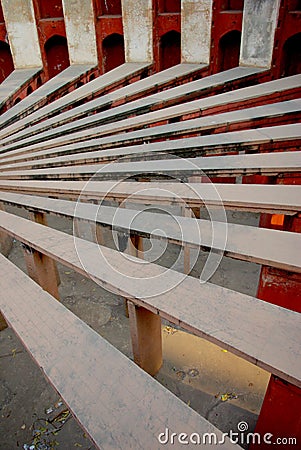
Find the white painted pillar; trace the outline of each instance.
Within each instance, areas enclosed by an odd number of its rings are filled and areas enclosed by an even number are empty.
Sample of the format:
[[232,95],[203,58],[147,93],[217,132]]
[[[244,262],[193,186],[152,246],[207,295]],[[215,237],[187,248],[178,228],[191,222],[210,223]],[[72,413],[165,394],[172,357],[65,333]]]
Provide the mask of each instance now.
[[121,0],[122,8],[122,17],[124,34],[125,48],[125,58],[126,62],[153,62],[153,21],[152,0]]
[[41,67],[43,66],[39,42],[33,7],[31,0],[1,0],[2,7],[11,51],[15,69],[34,67]]
[[70,64],[90,64],[97,65],[98,63],[97,53],[96,36],[93,5],[92,0],[62,0],[68,47]]
[[212,0],[181,0],[181,61],[184,63],[196,63],[209,64],[210,60],[211,33],[212,19]]
[[280,0],[245,0],[244,3],[243,17],[242,34],[240,56],[240,65],[249,66],[269,68],[271,67],[272,58],[274,43],[275,30],[276,30],[280,4]]

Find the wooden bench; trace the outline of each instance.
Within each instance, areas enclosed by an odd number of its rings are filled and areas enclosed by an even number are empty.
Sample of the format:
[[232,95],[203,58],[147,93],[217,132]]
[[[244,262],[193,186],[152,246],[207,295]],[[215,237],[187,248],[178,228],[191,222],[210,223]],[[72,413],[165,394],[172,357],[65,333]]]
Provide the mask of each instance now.
[[[289,404],[293,412],[297,410],[300,399],[301,375],[301,352],[299,342],[301,330],[300,314],[210,283],[200,284],[199,280],[150,263],[146,264],[137,258],[126,256],[121,253],[27,220],[0,211],[0,229],[25,244],[25,254],[29,269],[44,289],[52,291],[55,287],[56,275],[49,262],[55,260],[82,274],[90,277],[100,285],[128,299],[129,314],[134,360],[142,368],[150,373],[155,373],[160,367],[162,360],[160,316],[177,325],[222,347],[272,373],[263,407],[259,419],[262,433],[272,432],[275,437],[279,435],[280,424],[283,419],[281,415],[281,407],[274,408],[272,415],[275,388],[289,390]],[[61,377],[64,381],[57,388],[78,417],[74,404],[61,391],[61,385],[70,387],[72,398],[81,399],[83,394],[87,405],[91,397],[86,395],[81,378],[73,387],[68,374]],[[54,330],[60,340],[64,329],[68,334],[68,343],[76,331],[78,337],[74,338],[81,354],[86,353],[78,342],[83,342],[76,320],[75,329],[66,326],[60,319],[60,332]],[[77,354],[66,344],[63,358],[59,359],[72,368],[68,361],[70,357],[79,368]],[[24,295],[18,295],[19,302],[17,308],[21,323],[28,331],[35,329],[35,340],[39,329],[28,327],[28,322],[24,323],[24,309],[20,309]],[[117,404],[123,397],[115,388],[115,384],[105,384],[107,398],[111,399],[111,390],[118,396]],[[93,352],[93,371],[89,362],[85,363],[82,370],[88,369],[91,376],[95,376],[95,352]],[[145,406],[149,412],[149,398],[139,411],[143,424],[148,416],[144,410]],[[53,328],[53,318],[47,309],[41,308],[49,321],[49,327]],[[45,349],[40,336],[35,348],[45,354]],[[121,427],[117,419],[112,425],[110,435],[115,439],[115,427]],[[10,286],[15,278],[13,274],[4,277]],[[93,390],[92,404],[95,405],[95,398],[103,398]],[[42,321],[39,303],[39,319],[45,333],[44,318]],[[105,429],[100,436],[104,441],[109,430]],[[50,340],[47,326],[47,343],[51,342],[51,349],[56,348]],[[295,440],[300,439],[300,431],[296,430]],[[51,370],[51,375],[57,374],[56,365]],[[93,441],[98,432],[98,428],[94,427]],[[97,371],[97,379],[103,384],[102,379]],[[262,427],[262,423],[268,423],[270,428]],[[116,368],[114,358],[114,366],[109,366],[110,371]],[[115,409],[118,405],[113,401],[111,405]],[[137,426],[131,436],[136,437]],[[19,287],[23,294],[24,288],[22,283]],[[6,302],[6,311],[12,301]],[[32,303],[25,301],[26,308]],[[125,390],[122,382],[121,387],[123,394]],[[292,419],[295,424],[297,419],[292,415]],[[239,327],[235,326],[234,321],[239,322]],[[53,353],[57,362],[56,349]],[[89,386],[94,386],[91,379]],[[124,410],[128,413],[127,404]],[[163,409],[162,416],[166,415]]]
[[[298,313],[263,302],[258,299],[210,283],[200,284],[199,280],[159,266],[152,263],[146,264],[137,258],[127,255],[125,264],[125,255],[119,252],[27,220],[19,217],[17,221],[15,215],[0,211],[0,228],[35,251],[62,263],[85,276],[90,276],[101,285],[126,298],[135,305],[140,306],[154,313],[156,317],[160,316],[240,356],[270,372],[301,388],[301,351],[297,337],[301,331],[300,317]],[[149,367],[153,365],[151,372],[156,372],[155,367],[159,368],[162,360],[158,355],[158,348],[154,350],[161,333],[160,327],[154,331],[153,347],[148,350],[154,358],[145,358],[145,365]],[[233,327],[232,320],[233,316],[240,322],[240,329]],[[146,349],[140,348],[139,353],[145,355]],[[135,283],[129,282],[129,277],[135,277]],[[36,266],[38,279],[41,267]],[[154,276],[158,278],[155,287],[153,280]],[[189,297],[184,293],[189,291]],[[138,345],[137,341],[133,347]]]
[[[138,92],[138,100],[132,101],[132,108],[135,108],[135,114],[138,114],[142,104],[142,112],[146,112],[155,107],[158,103],[158,107],[162,107],[162,100],[166,106],[180,102],[182,98],[188,99],[197,97],[201,95],[204,96],[217,91],[223,90],[225,85],[230,85],[241,82],[252,84],[262,71],[262,69],[250,68],[236,68],[191,82],[160,92],[160,89],[166,87],[166,77],[160,73],[154,75],[149,79],[142,80],[108,95],[94,100],[86,104],[69,111],[64,112],[57,117],[50,118],[45,125],[31,123],[33,129],[40,132],[42,128],[47,130],[52,126],[57,126],[64,121],[69,122],[80,117],[93,114],[98,111],[107,110],[111,107],[119,104],[126,103],[127,104],[119,107],[117,114],[121,116],[121,114],[128,116],[131,114],[127,103],[137,97]],[[171,86],[175,75],[175,68],[169,75],[169,68],[167,77]],[[155,91],[159,90],[158,94],[148,95],[150,86],[155,86]],[[4,141],[5,143],[18,137],[12,136]],[[55,111],[59,112],[61,110],[54,105]],[[48,116],[54,115],[50,110]],[[6,134],[1,136],[5,138]],[[21,130],[21,136],[23,135]]]
[[117,183],[113,181],[91,181],[87,183],[83,181],[26,181],[0,180],[0,189],[5,192],[10,192],[47,197],[99,202],[108,201],[116,201],[118,204],[125,201],[131,201],[139,204],[164,205],[176,205],[180,206],[184,204],[191,208],[210,207],[218,207],[222,204],[224,208],[242,211],[258,212],[263,213],[293,215],[297,214],[301,209],[301,186],[295,185],[259,185],[237,184],[184,183],[170,182],[127,182]]
[[[189,207],[198,207],[208,204],[219,208],[221,199],[227,208],[292,215],[294,219],[300,212],[300,186],[275,186],[190,184],[165,182],[170,177],[176,177],[179,181],[198,180],[204,175],[238,177],[256,174],[277,178],[287,176],[291,185],[300,178],[300,151],[283,152],[287,145],[294,151],[300,140],[300,124],[294,124],[190,138],[89,152],[100,144],[103,148],[117,145],[118,135],[94,140],[90,138],[185,118],[191,115],[210,114],[262,103],[265,98],[275,101],[276,89],[263,84],[244,92],[235,91],[176,106],[166,107],[175,101],[180,103],[193,84],[140,100],[126,105],[113,107],[107,111],[69,123],[75,116],[68,112],[62,114],[65,125],[36,135],[36,144],[30,145],[29,130],[26,139],[2,146],[0,181],[1,201],[28,209],[36,223],[0,210],[0,231],[23,243],[28,272],[46,290],[58,299],[57,278],[54,261],[61,263],[127,299],[134,359],[139,366],[151,374],[157,373],[162,362],[160,317],[202,337],[271,372],[271,379],[259,420],[259,429],[262,423],[274,425],[265,432],[281,429],[282,417],[274,393],[284,389],[293,412],[300,408],[301,369],[299,337],[301,329],[299,314],[295,312],[208,282],[201,284],[197,279],[92,242],[49,228],[44,213],[58,214],[109,226],[125,233],[136,212],[125,209],[113,220],[116,208],[103,205],[97,220],[97,206],[84,203],[78,208],[74,203],[42,197],[52,197],[87,200],[133,201],[152,204],[181,204],[187,199]],[[299,275],[301,266],[298,254],[299,234],[229,224],[229,237],[225,249],[228,256],[259,263]],[[144,212],[131,228],[132,235],[151,236],[154,226],[164,229],[169,240],[184,246],[194,246],[221,252],[221,245],[218,241],[210,242],[211,234],[205,221],[182,217],[178,220],[185,232],[181,237],[166,216]],[[283,96],[299,96],[300,75],[286,80],[277,80]],[[163,109],[106,125],[110,121],[152,109]],[[240,153],[235,155],[203,157],[197,155],[226,152]],[[18,198],[12,192],[36,194],[40,197]],[[148,183],[121,181],[126,178],[152,180]],[[76,128],[80,130],[52,139],[53,134],[71,131]],[[125,161],[106,165],[102,164],[125,156]],[[273,153],[243,154],[266,149]],[[15,156],[20,161],[6,168]],[[191,231],[191,223],[198,224],[196,232]],[[80,129],[102,123],[99,128]],[[84,106],[74,114],[84,115]],[[36,157],[44,160],[40,169]],[[187,159],[171,158],[174,153]],[[25,136],[21,130],[14,138]],[[163,238],[159,230],[154,236]],[[167,192],[172,185],[177,190]],[[290,416],[292,423],[299,419]],[[26,157],[32,158],[24,165]],[[119,180],[111,183],[105,179]],[[37,124],[35,131],[42,131]],[[50,137],[49,141],[37,142]],[[199,239],[200,228],[203,240]]]
[[72,91],[66,94],[62,98],[58,98],[51,102],[51,106],[46,104],[28,115],[2,129],[0,135],[3,138],[17,132],[42,120],[58,113],[65,109],[72,108],[75,104],[93,96],[102,95],[129,82],[137,77],[142,76],[143,72],[149,68],[149,65],[144,63],[126,63],[112,70],[108,76],[108,73],[94,79]]
[[[8,150],[28,145],[34,148],[34,142],[39,142],[39,148],[46,148],[92,138],[127,130],[133,130],[154,124],[165,123],[169,120],[177,120],[185,116],[210,114],[214,109],[220,112],[228,111],[230,108],[252,106],[258,101],[265,103],[279,98],[279,94],[285,97],[285,92],[289,93],[294,92],[293,98],[300,95],[300,87],[301,75],[262,84],[258,86],[253,86],[232,91],[205,97],[208,87],[217,89],[218,83],[214,83],[215,77],[219,76],[218,81],[221,87],[225,85],[220,73],[206,78],[135,101],[89,116],[61,126],[59,120],[60,116],[57,116],[55,129],[49,129],[50,123],[46,121],[34,126],[27,132],[3,139],[2,146]],[[206,98],[187,102],[187,96],[183,90],[190,88],[195,96],[197,91]],[[199,83],[199,92],[196,86],[189,86],[194,83]],[[171,98],[173,103],[182,103],[171,107]],[[39,135],[34,136],[35,130]],[[49,140],[51,141],[43,143],[40,142]],[[23,139],[19,143],[17,139]],[[72,132],[72,136],[67,135]],[[134,115],[138,117],[130,117]]]
[[[177,150],[185,157],[184,147],[188,154],[192,153],[196,156],[231,152],[244,149],[248,152],[277,149],[285,147],[286,150],[297,148],[296,141],[301,139],[301,126],[297,124],[282,125],[265,127],[251,131],[245,130],[229,132],[230,126],[243,127],[250,121],[253,127],[258,126],[258,120],[262,119],[271,121],[275,120],[286,121],[292,121],[292,113],[295,119],[301,114],[301,100],[292,100],[287,102],[258,107],[189,120],[182,122],[150,128],[132,132],[117,134],[102,138],[89,140],[78,143],[31,152],[30,148],[13,150],[2,154],[0,149],[0,169],[3,170],[51,167],[63,165],[72,165],[98,161],[104,163],[114,159],[139,152],[140,148],[143,152],[170,151],[176,154]],[[201,136],[192,140],[187,139],[188,134],[208,133],[212,130],[217,133],[219,127],[227,129],[227,133]],[[177,139],[149,144],[150,141],[177,136]],[[104,149],[109,148],[118,147],[112,152]],[[186,138],[179,139],[183,133]],[[119,147],[122,145],[128,148]]]
[[32,68],[16,69],[1,83],[0,88],[0,109],[1,113],[12,106],[13,99],[23,92],[37,76],[41,72],[41,68]]
[[81,78],[93,70],[93,66],[85,64],[75,64],[68,67],[64,70],[34,91],[31,95],[22,100],[22,101],[1,115],[0,122],[0,129],[6,127],[12,123],[17,121],[44,105],[58,96],[66,94],[72,85],[81,80]]
[[[219,156],[167,159],[165,153],[161,154],[162,159],[151,159],[151,154],[142,148],[138,154],[142,160],[129,162],[133,157],[132,153],[125,162],[117,162],[110,164],[88,164],[57,167],[52,167],[45,169],[37,169],[0,171],[0,179],[4,180],[23,179],[42,179],[47,180],[51,179],[68,180],[92,180],[99,181],[109,179],[124,179],[132,176],[137,179],[169,177],[175,177],[179,180],[188,181],[190,177],[205,176],[228,176],[233,177],[260,174],[258,175],[278,176],[285,173],[300,173],[301,165],[301,151]],[[150,160],[143,160],[146,156]],[[157,158],[161,155],[156,154]]]
[[[74,225],[78,220],[88,222],[96,226],[101,225],[121,232],[127,235],[150,238],[163,239],[187,247],[221,252],[225,256],[266,265],[301,274],[300,250],[301,246],[301,235],[297,233],[287,232],[230,223],[223,223],[215,222],[176,215],[161,214],[153,212],[142,211],[106,206],[102,206],[86,203],[9,193],[0,192],[0,202],[30,211],[33,215],[52,214],[75,220]],[[186,268],[184,258],[184,269],[187,274],[190,270],[188,260]],[[103,238],[101,244],[105,245]]]
[[[110,107],[111,104],[122,101],[126,102],[133,98],[140,97],[164,88],[172,82],[175,85],[186,82],[187,78],[195,78],[200,72],[204,66],[193,64],[180,64],[135,82],[131,80],[144,76],[144,72],[150,71],[150,66],[144,63],[125,63],[81,87],[52,102],[51,105],[46,105],[30,115],[7,127],[0,132],[0,136],[4,138],[28,127],[33,127],[37,122],[49,120],[54,123],[58,120],[50,117],[58,115],[66,117],[80,115],[85,111],[90,112],[88,105],[95,105],[100,104],[99,108]],[[75,106],[83,101],[86,105]],[[116,91],[107,93],[115,87]],[[125,84],[125,87],[119,87]],[[94,97],[98,98],[92,101]]]
[[[0,265],[1,275],[0,286],[5,295],[0,297],[0,308],[5,318],[49,381],[62,397],[79,423],[98,449],[153,448],[160,448],[158,437],[167,428],[178,435],[182,433],[197,433],[201,436],[206,433],[215,433],[218,440],[222,440],[222,433],[175,396],[116,349],[27,276],[13,264],[0,255]],[[228,437],[223,447],[227,449],[241,448],[230,442]],[[176,438],[175,444],[166,448],[181,448],[182,446]]]

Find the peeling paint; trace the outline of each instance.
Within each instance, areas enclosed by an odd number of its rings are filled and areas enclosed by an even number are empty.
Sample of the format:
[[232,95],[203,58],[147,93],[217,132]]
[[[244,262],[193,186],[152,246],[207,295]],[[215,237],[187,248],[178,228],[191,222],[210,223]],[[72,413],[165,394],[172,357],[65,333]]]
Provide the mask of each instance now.
[[181,42],[182,62],[189,63],[198,63],[209,64],[210,58],[210,50],[212,11],[212,0],[182,0],[181,13]]
[[94,21],[94,16],[92,0],[62,0],[68,45],[70,64],[93,64],[97,65],[98,61],[97,55],[96,36]]
[[240,65],[271,68],[274,39],[278,16],[280,3],[280,0],[245,0],[244,6],[241,48],[240,59]]
[[126,62],[153,62],[153,37],[152,0],[122,0],[122,15],[125,43],[125,56]]
[[29,0],[14,0],[13,2],[10,0],[2,0],[2,7],[10,46],[15,68],[42,67],[42,61],[39,43],[32,2]]

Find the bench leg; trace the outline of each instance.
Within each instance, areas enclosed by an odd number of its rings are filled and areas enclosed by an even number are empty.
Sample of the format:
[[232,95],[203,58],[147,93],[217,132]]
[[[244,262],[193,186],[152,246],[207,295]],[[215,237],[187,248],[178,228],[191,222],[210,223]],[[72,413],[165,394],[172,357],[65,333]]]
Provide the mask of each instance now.
[[[134,256],[143,259],[143,238],[139,236],[135,235],[130,235],[130,238],[128,239],[127,250],[129,255]],[[124,303],[125,309],[125,313],[126,317],[129,317],[128,303],[126,299],[125,300],[125,305]]]
[[129,253],[133,256],[143,259],[143,238],[140,236],[131,234],[130,236],[129,243]]
[[250,444],[249,450],[271,449],[272,445],[263,442],[263,436],[270,432],[274,437],[269,438],[273,443],[277,443],[277,439],[282,439],[282,444],[276,446],[278,449],[284,449],[289,447],[288,442],[283,440],[283,438],[291,438],[296,439],[297,444],[290,446],[293,448],[300,448],[301,438],[300,413],[301,409],[301,389],[273,375],[272,374],[269,383],[261,410],[254,433],[259,433],[261,437],[261,443]]
[[[13,242],[13,238],[3,231],[0,231],[0,253],[7,257],[9,254],[11,250]],[[5,211],[5,209],[2,203],[0,203],[0,211]]]
[[129,300],[128,302],[128,306],[130,325],[133,353],[135,363],[152,376],[158,372],[162,364],[162,347],[161,324],[161,319],[159,315],[155,314],[144,308],[137,306]]
[[57,280],[57,276],[54,261],[49,257],[29,247],[24,246],[24,252],[25,260],[27,268],[28,275],[36,282],[46,291],[54,297],[59,300],[59,296]]
[[[36,211],[34,212],[30,212],[29,215],[30,220],[35,221],[35,222],[43,225],[48,226],[46,215],[47,214],[40,212]],[[57,285],[59,286],[61,282],[59,272],[57,268],[57,265],[55,261],[53,261],[54,266],[56,274],[57,281]]]
[[104,245],[105,240],[104,242],[103,227],[101,225],[97,224],[95,226],[95,230],[96,240],[99,245]]
[[[186,244],[183,245],[184,261],[184,266],[183,271],[184,269],[184,274],[189,274],[191,269],[190,264],[190,247]],[[189,207],[182,207],[182,215],[185,217],[193,217],[193,212],[191,208]]]
[[103,228],[100,224],[96,223],[91,223],[90,226],[93,242],[97,243],[99,245],[103,246],[105,243],[103,233]]
[[0,331],[1,331],[7,328],[8,326],[4,317],[1,313],[0,311]]
[[184,274],[189,274],[190,272],[190,247],[188,245],[184,245],[183,247],[184,257]]

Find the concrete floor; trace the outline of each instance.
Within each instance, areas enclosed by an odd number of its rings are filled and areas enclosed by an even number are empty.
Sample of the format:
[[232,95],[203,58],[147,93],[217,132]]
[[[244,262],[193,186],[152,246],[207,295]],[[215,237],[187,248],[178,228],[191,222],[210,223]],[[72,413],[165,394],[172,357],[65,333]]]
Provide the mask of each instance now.
[[[208,342],[174,327],[170,324],[163,323],[163,342],[164,364],[155,378],[179,397],[224,432],[231,430],[237,431],[237,424],[241,421],[247,422],[250,430],[254,429],[270,374],[260,369]],[[59,448],[68,450],[74,448],[90,449],[94,448],[74,419],[70,416],[64,417],[65,405],[58,406],[59,396],[45,380],[41,372],[24,349],[21,343],[9,328],[0,333],[0,450],[24,449],[24,444],[32,444],[34,430],[42,430],[37,438],[41,449]],[[90,280],[60,265],[59,270],[61,279],[60,292],[62,303],[71,310],[123,353],[132,358],[128,320],[125,316],[123,299],[106,291]],[[215,274],[210,281],[255,296],[260,268],[254,264],[224,258]],[[179,247],[170,244],[167,249],[159,259],[159,263],[170,264],[179,254]],[[258,217],[234,212],[228,219],[238,223],[257,224]],[[25,271],[20,243],[15,242],[9,258]],[[49,224],[54,227],[70,233],[72,229],[71,221],[50,217]],[[201,253],[191,274],[196,277],[199,273],[207,254]],[[175,269],[182,270],[183,257],[180,253]],[[152,250],[153,254],[160,252],[160,244],[155,244]],[[106,230],[106,240],[112,243],[110,231]],[[47,415],[46,410],[51,407],[53,411]],[[48,444],[43,447],[40,443],[44,441]],[[233,327],[237,325],[233,316]],[[150,244],[145,242],[146,247]]]

